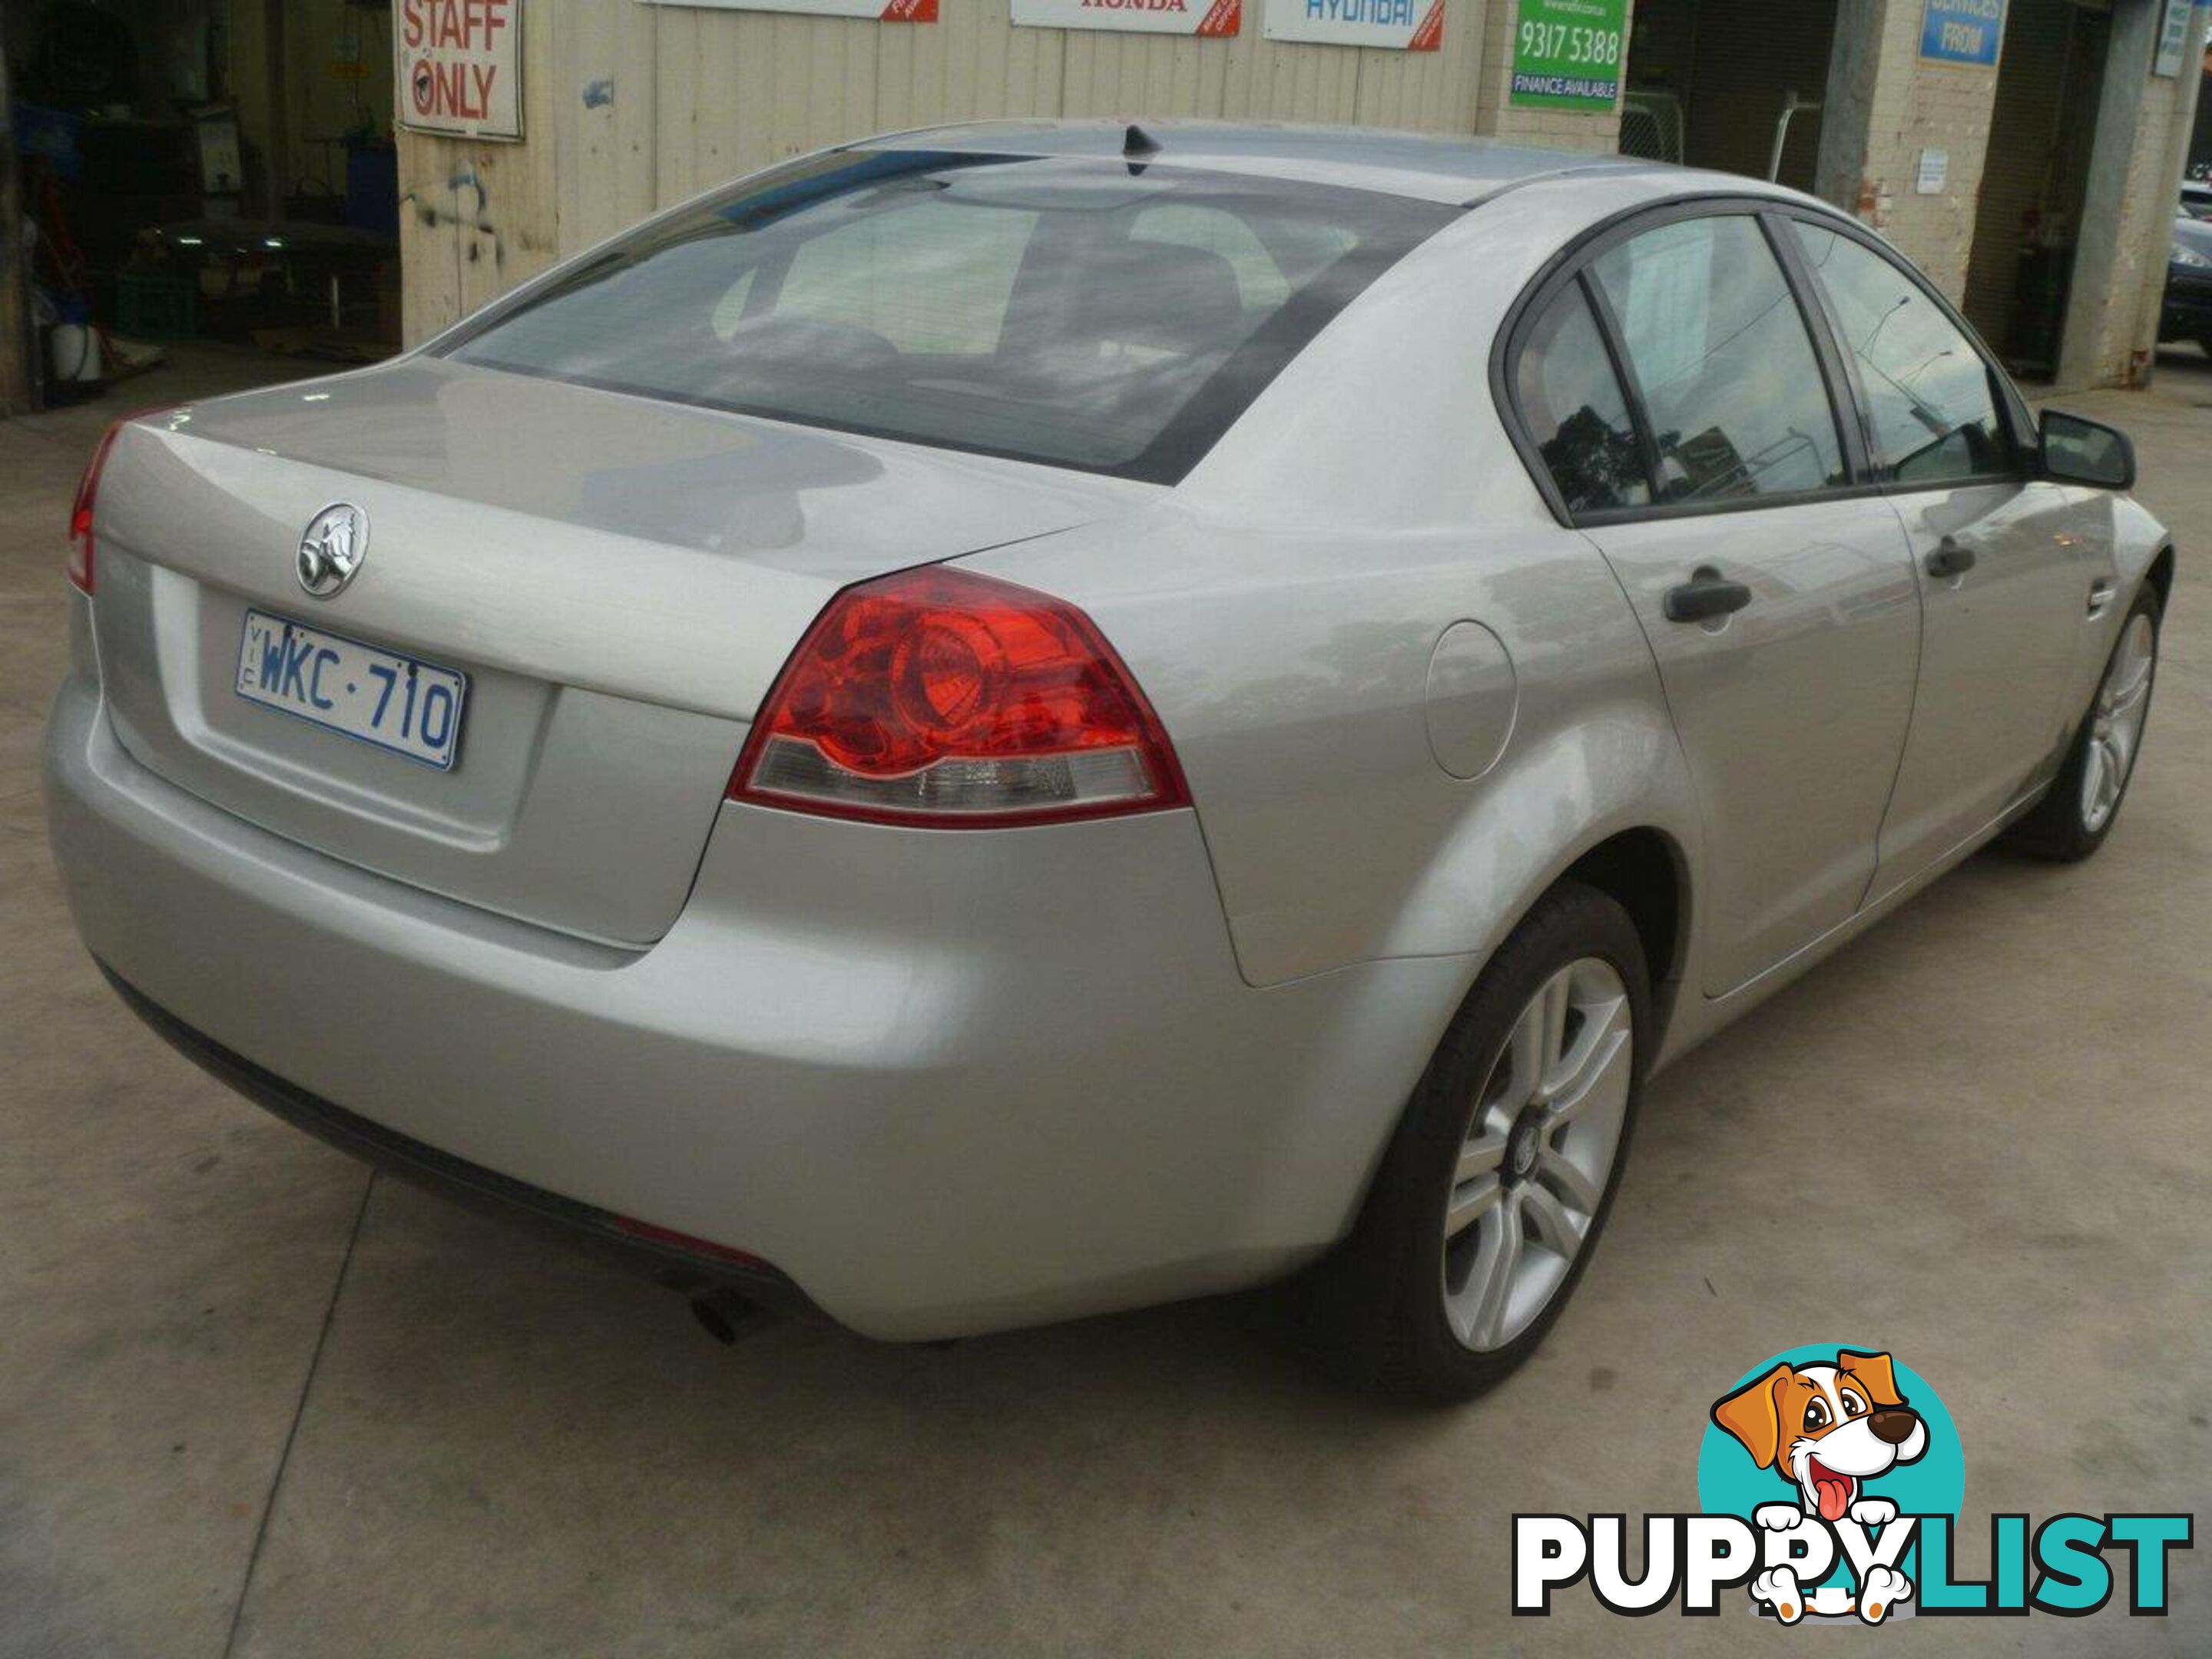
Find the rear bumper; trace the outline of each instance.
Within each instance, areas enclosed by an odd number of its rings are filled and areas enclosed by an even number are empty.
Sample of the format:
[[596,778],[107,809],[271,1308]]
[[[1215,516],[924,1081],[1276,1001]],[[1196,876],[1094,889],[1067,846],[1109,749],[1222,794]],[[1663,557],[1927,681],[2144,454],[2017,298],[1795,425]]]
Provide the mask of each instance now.
[[1471,971],[1456,957],[1374,963],[1256,992],[1239,979],[1196,820],[1186,811],[1004,833],[908,831],[726,806],[678,924],[650,951],[622,952],[497,917],[344,865],[249,825],[148,773],[117,744],[90,673],[66,682],[48,734],[52,841],[81,935],[100,962],[259,1098],[411,1164],[586,1223],[586,1234],[628,1217],[763,1258],[833,1319],[882,1338],[950,1336],[1226,1289],[1288,1270],[1342,1233],[1391,1127]]
[[727,1290],[781,1314],[802,1315],[814,1311],[802,1292],[771,1263],[746,1261],[662,1243],[623,1225],[623,1218],[472,1165],[300,1090],[178,1019],[101,963],[101,971],[128,1007],[173,1048],[248,1099],[336,1149],[471,1210],[560,1241],[674,1290],[696,1296]]

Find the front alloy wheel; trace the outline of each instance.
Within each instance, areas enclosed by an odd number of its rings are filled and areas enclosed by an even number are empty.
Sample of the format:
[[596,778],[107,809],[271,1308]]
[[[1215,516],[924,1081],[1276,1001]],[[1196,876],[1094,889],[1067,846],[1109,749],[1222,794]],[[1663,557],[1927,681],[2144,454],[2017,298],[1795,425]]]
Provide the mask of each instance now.
[[2007,834],[2006,845],[2031,855],[2062,863],[2084,860],[2099,848],[2113,827],[2137,764],[2155,681],[2162,605],[2156,588],[2146,583],[2126,613],[2094,699],[2081,723],[2058,775],[2039,804]]
[[2150,614],[2139,611],[2130,616],[2092,709],[2089,738],[2079,794],[2084,830],[2092,835],[2100,832],[2117,810],[2135,761],[2146,720],[2156,652],[2156,629]]

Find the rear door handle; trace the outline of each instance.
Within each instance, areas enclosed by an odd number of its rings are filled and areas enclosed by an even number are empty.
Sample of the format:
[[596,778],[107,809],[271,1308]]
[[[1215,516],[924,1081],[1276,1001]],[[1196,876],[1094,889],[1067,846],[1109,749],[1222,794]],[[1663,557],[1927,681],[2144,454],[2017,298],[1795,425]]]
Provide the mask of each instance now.
[[1689,580],[1668,589],[1663,596],[1662,611],[1667,619],[1675,622],[1700,622],[1726,616],[1751,604],[1752,591],[1745,585],[1724,578],[1714,566],[1700,566],[1694,569]]
[[1925,568],[1930,576],[1946,579],[1961,575],[1975,566],[1978,556],[1973,549],[1946,535],[1925,560]]

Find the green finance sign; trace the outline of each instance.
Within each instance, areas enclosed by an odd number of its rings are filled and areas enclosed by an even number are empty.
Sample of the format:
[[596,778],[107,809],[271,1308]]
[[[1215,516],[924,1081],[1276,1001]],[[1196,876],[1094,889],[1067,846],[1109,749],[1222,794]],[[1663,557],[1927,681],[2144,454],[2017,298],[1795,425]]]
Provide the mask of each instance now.
[[1518,0],[1510,99],[1512,104],[1597,112],[1610,111],[1619,99],[1625,57],[1627,0]]

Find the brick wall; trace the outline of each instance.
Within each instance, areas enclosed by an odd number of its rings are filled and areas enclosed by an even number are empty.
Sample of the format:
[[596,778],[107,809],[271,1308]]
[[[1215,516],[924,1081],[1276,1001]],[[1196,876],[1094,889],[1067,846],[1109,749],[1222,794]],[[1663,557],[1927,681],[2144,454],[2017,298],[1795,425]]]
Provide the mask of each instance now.
[[[1923,0],[1859,0],[1843,13],[1875,36],[1856,200],[1845,179],[1827,181],[1829,192],[1881,230],[1955,301],[1963,297],[1971,261],[2000,64],[1996,70],[1925,62],[1918,57]],[[2174,122],[2192,113],[2194,82],[2152,76],[2148,46],[2160,0],[2114,0],[2113,48],[2118,81],[2106,81],[2097,121],[2100,149],[2114,130],[2124,134],[2126,167],[2093,175],[2084,213],[2084,246],[2075,253],[2075,301],[2069,311],[2061,376],[2071,384],[2120,384],[2138,378],[2163,279],[2173,203]],[[1939,191],[1923,196],[1915,190],[1922,154],[1930,149],[1948,152],[1947,174]],[[1984,239],[1984,258],[2008,256],[2004,238]],[[2092,225],[2108,226],[2109,246],[2089,246]]]
[[[1921,0],[1890,0],[1879,25],[1881,37],[1861,178],[1860,210],[1955,301],[1963,295],[1998,70],[1922,62],[1917,55],[1923,14]],[[1923,152],[1928,149],[1948,151],[1948,173],[1941,191],[1927,196],[1915,191]]]

